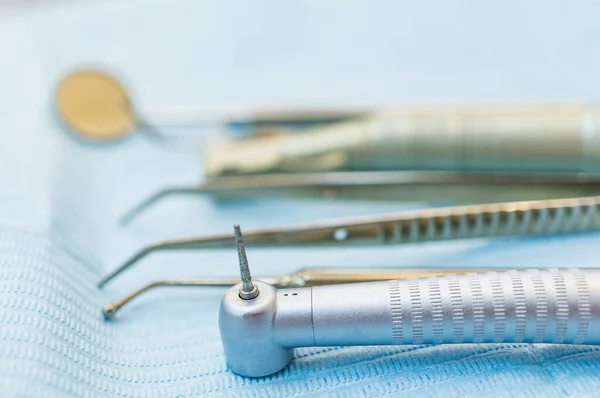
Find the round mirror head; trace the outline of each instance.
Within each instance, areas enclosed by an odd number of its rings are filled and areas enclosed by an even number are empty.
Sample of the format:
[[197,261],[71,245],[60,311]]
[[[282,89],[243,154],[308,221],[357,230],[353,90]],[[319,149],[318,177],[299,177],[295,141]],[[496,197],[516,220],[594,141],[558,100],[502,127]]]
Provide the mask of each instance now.
[[127,93],[123,86],[114,78],[100,71],[87,70],[74,72],[64,77],[57,88],[55,103],[57,112],[69,129],[87,139],[97,141],[107,141],[119,139],[132,131],[135,124],[135,116]]

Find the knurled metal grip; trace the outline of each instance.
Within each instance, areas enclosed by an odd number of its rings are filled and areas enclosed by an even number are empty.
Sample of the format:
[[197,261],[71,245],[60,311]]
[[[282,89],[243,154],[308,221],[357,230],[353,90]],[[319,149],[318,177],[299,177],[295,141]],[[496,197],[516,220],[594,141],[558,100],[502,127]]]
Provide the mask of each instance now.
[[[534,270],[476,273],[400,281],[389,281],[389,289],[393,344],[490,343],[512,342],[590,344],[600,344],[600,291],[600,282],[590,277],[590,271],[574,270]],[[594,270],[597,279],[600,274]]]
[[600,344],[600,269],[546,269],[472,273],[415,279],[278,290],[263,282],[256,282],[261,293],[253,300],[239,299],[239,285],[230,289],[223,298],[219,322],[227,362],[234,372],[248,376],[262,376],[273,373],[287,365],[293,355],[293,348],[311,346],[471,343],[527,342],[532,343]]

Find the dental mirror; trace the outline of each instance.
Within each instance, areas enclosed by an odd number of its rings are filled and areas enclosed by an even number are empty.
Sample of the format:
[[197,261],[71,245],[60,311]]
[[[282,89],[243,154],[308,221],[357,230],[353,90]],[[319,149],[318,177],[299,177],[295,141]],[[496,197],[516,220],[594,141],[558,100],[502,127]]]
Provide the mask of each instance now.
[[57,113],[68,128],[81,137],[88,140],[104,142],[118,140],[132,133],[138,123],[132,104],[127,92],[121,83],[111,76],[103,72],[95,70],[80,70],[65,76],[59,84],[56,93],[55,104]]
[[240,106],[227,109],[220,107],[183,107],[167,109],[152,113],[151,124],[139,114],[125,86],[116,78],[101,70],[85,69],[71,72],[62,79],[57,87],[55,101],[56,112],[69,130],[88,141],[107,142],[121,139],[136,131],[140,132],[155,139],[166,139],[156,126],[193,126],[218,128],[219,130],[243,126],[252,128],[253,133],[259,134],[275,127],[288,124],[298,126],[335,122],[363,115],[370,112],[373,108],[364,107],[312,108],[299,108],[286,106],[268,107],[257,107]]

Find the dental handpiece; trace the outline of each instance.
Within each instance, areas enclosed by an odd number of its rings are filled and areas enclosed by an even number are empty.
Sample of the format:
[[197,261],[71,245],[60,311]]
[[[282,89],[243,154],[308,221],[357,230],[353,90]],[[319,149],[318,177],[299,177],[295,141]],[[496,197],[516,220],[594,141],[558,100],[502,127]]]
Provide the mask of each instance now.
[[467,170],[596,172],[600,171],[600,109],[597,105],[582,103],[560,104],[532,104],[510,105],[395,107],[374,112],[357,119],[309,129],[300,134],[275,135],[239,141],[215,140],[205,147],[204,170],[208,177],[225,175],[276,172],[299,172],[333,170]]
[[269,375],[282,369],[293,359],[294,347],[329,346],[482,343],[543,343],[566,344],[600,344],[600,269],[540,269],[481,272],[412,279],[286,289],[277,289],[269,284],[251,279],[240,232],[238,227],[236,231],[243,282],[227,291],[222,300],[219,319],[219,326],[227,363],[232,371],[243,376],[258,377]]

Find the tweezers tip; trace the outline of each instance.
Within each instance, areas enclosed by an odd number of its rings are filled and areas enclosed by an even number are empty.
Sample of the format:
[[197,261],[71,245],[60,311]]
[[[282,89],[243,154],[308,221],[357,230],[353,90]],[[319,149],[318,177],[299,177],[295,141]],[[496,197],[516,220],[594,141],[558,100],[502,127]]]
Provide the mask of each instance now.
[[[140,215],[150,206],[151,206],[152,202],[148,203],[150,199],[146,199],[138,204],[131,208],[121,215],[117,221],[118,226],[124,227],[128,225],[135,219]],[[155,199],[152,196],[151,199]]]
[[97,283],[98,290],[99,289],[103,289],[105,285],[109,283],[113,278],[113,275],[108,275],[110,276],[106,276]]
[[123,215],[117,220],[117,225],[120,227],[125,227],[130,224],[131,221],[135,218],[135,214],[131,214],[128,212]]

